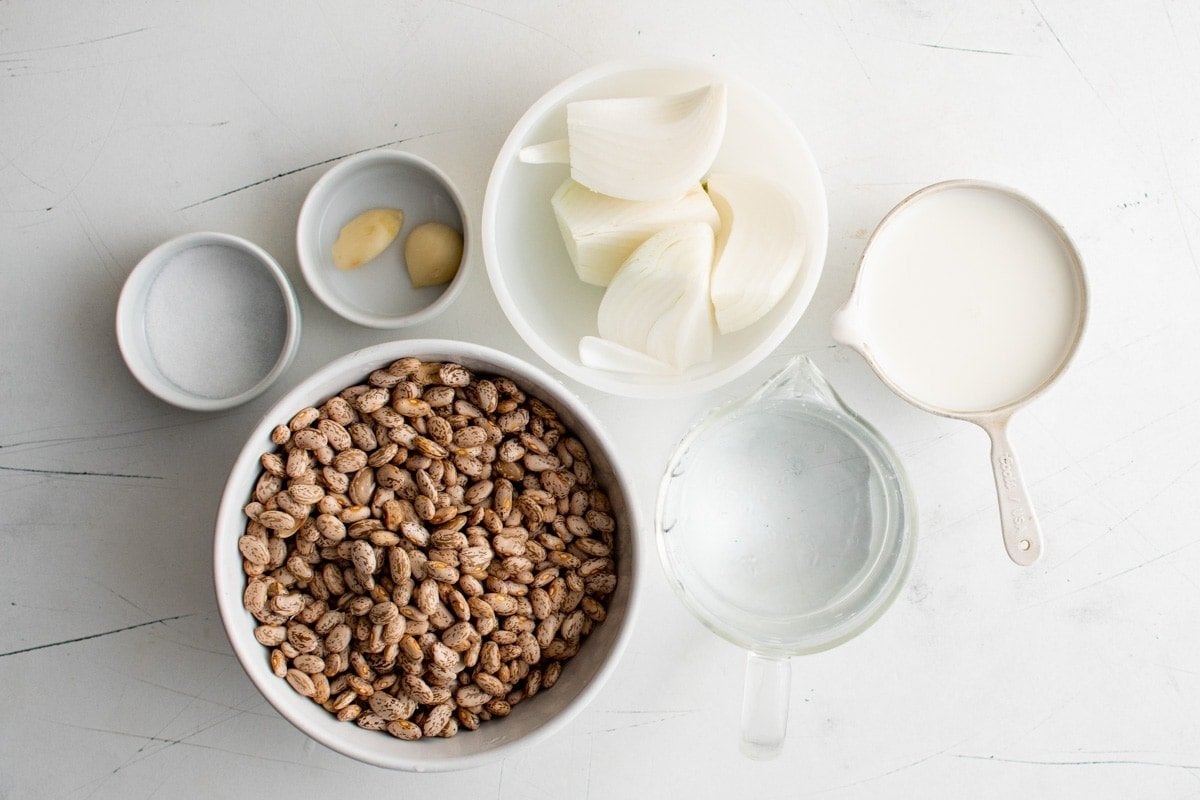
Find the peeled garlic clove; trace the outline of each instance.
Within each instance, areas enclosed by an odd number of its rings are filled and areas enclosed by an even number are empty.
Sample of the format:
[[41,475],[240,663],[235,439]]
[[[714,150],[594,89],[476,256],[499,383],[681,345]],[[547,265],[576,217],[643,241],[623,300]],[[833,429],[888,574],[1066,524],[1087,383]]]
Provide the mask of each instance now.
[[715,230],[720,223],[716,209],[700,185],[695,183],[680,199],[664,201],[637,201],[623,200],[594,192],[568,178],[552,196],[551,203],[570,258],[580,279],[594,285],[607,286],[616,272],[633,251],[660,229],[686,222],[704,222]]
[[660,374],[672,372],[672,367],[643,353],[620,344],[599,337],[585,336],[580,340],[579,349],[580,361],[585,366],[606,371],[642,374]]
[[460,266],[463,250],[463,237],[459,231],[441,222],[427,222],[414,228],[406,239],[404,249],[406,265],[414,288],[434,286],[449,282],[456,274]]
[[712,276],[711,297],[720,333],[730,333],[747,327],[766,315],[789,290],[801,268],[806,248],[803,231],[803,212],[796,198],[780,184],[767,179],[744,175],[712,175],[707,182],[708,192],[720,215],[721,225],[716,247],[717,254]]
[[709,281],[714,249],[713,229],[705,223],[693,222],[669,227],[651,237],[634,252],[613,278],[600,303],[598,325],[600,337],[640,352],[680,370],[711,359],[714,332],[709,294]]
[[403,222],[403,212],[397,209],[375,208],[361,213],[342,227],[332,249],[334,266],[343,271],[357,268],[378,256],[392,243],[398,234]]
[[597,192],[624,199],[646,201],[678,198],[699,182],[711,166],[721,145],[726,123],[726,86],[719,83],[678,94],[658,96],[577,101],[567,104],[567,122],[571,176],[578,182]]

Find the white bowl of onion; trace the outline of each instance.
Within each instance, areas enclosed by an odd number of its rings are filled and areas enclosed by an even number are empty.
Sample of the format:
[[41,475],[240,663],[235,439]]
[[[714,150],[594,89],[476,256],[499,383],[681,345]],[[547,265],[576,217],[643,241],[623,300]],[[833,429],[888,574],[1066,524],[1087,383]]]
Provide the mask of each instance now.
[[745,81],[700,64],[655,60],[604,64],[579,73],[550,90],[521,117],[503,146],[492,170],[484,200],[481,238],[488,275],[501,307],[525,342],[554,368],[587,386],[623,396],[666,399],[709,390],[747,373],[786,337],[812,300],[825,259],[829,224],[825,191],[815,160],[796,126],[769,97]]

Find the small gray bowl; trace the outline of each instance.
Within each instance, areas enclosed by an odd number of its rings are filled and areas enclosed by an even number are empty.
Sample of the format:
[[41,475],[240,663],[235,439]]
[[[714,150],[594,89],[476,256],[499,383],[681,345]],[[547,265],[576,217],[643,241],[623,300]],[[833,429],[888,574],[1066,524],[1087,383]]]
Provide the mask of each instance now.
[[[346,158],[323,175],[310,190],[299,213],[296,244],[301,270],[312,292],[330,309],[356,324],[381,329],[396,329],[428,321],[445,309],[464,286],[464,276],[476,243],[460,194],[445,174],[433,164],[413,154],[394,150],[376,150]],[[416,226],[429,221],[441,222],[463,233],[463,253],[457,274],[448,284],[417,289],[411,285],[403,255],[404,240]],[[399,235],[378,257],[355,270],[342,271],[333,266],[332,247],[342,227],[360,213],[373,208],[401,209],[405,217]]]

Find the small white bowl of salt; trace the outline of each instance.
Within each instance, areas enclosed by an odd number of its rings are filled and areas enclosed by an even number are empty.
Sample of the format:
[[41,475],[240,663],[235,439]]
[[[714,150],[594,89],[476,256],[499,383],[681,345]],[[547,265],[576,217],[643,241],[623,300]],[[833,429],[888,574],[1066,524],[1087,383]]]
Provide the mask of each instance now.
[[117,305],[116,330],[119,347],[130,371],[151,393],[174,405],[197,411],[214,411],[233,407],[259,396],[286,369],[295,354],[300,336],[300,310],[294,290],[278,263],[261,247],[233,235],[202,231],[175,238],[154,249],[141,260],[128,277]]

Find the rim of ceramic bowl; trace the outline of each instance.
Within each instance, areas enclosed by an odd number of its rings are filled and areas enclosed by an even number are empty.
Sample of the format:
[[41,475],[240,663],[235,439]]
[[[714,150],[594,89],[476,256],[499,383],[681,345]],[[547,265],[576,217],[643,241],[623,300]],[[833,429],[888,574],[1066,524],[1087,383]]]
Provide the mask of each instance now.
[[[223,410],[243,404],[262,394],[289,366],[298,349],[301,329],[301,314],[295,290],[277,261],[262,247],[246,239],[230,234],[211,231],[199,231],[172,238],[154,248],[141,259],[126,279],[119,297],[116,314],[116,335],[119,349],[129,370],[143,387],[162,400],[185,409],[204,412]],[[248,389],[231,396],[214,398],[191,393],[169,381],[158,368],[147,362],[148,356],[138,342],[138,337],[145,338],[145,311],[146,293],[158,273],[172,257],[187,250],[206,245],[217,245],[239,250],[251,256],[256,264],[266,269],[279,290],[286,320],[285,338],[278,355],[270,370]]]
[[[416,772],[440,772],[471,768],[493,762],[558,733],[596,697],[617,667],[629,643],[638,614],[646,559],[640,519],[628,473],[620,464],[612,440],[593,414],[575,394],[542,370],[514,356],[480,345],[454,340],[420,339],[386,342],[349,353],[326,364],[276,402],[254,426],[233,465],[220,502],[214,534],[213,551],[214,587],[224,629],[240,665],[263,697],[296,728],[327,747],[352,758],[381,767]],[[238,562],[236,574],[227,564],[238,557],[236,544],[242,530],[231,521],[243,519],[242,507],[250,496],[260,454],[277,420],[289,418],[299,408],[337,390],[325,388],[331,377],[358,365],[363,373],[408,355],[482,362],[499,373],[511,376],[566,411],[599,449],[612,477],[609,491],[619,492],[629,530],[621,545],[629,544],[617,568],[628,585],[619,625],[608,650],[601,655],[593,678],[555,714],[526,735],[482,751],[433,759],[422,755],[419,742],[389,741],[396,749],[382,756],[357,750],[332,728],[310,725],[297,711],[309,701],[296,694],[269,670],[265,649],[253,636],[254,622],[242,605],[244,575]]]
[[[445,172],[427,159],[406,151],[387,149],[379,149],[356,154],[343,159],[321,176],[307,193],[298,216],[296,232],[296,249],[301,272],[310,290],[325,306],[347,320],[366,327],[395,330],[424,323],[442,313],[462,291],[475,249],[476,237],[472,217],[467,212],[461,193]],[[327,198],[332,186],[343,180],[351,173],[376,163],[414,166],[432,176],[444,189],[455,205],[463,235],[463,250],[458,270],[448,285],[431,303],[410,314],[391,316],[369,312],[347,302],[328,287],[320,274],[323,269],[332,269],[332,265],[315,260],[310,244],[316,235],[312,229],[316,226],[322,209],[316,204],[323,198]]]
[[[823,272],[828,246],[828,200],[817,161],[797,125],[768,94],[735,74],[706,64],[685,59],[661,58],[636,58],[602,63],[572,75],[543,94],[516,122],[501,148],[489,176],[482,209],[481,238],[485,266],[492,288],[504,313],[526,344],[552,367],[582,384],[619,396],[653,399],[669,399],[712,390],[746,374],[772,352],[792,331],[810,305]],[[623,73],[646,71],[677,71],[713,76],[755,99],[780,126],[794,134],[800,159],[808,165],[818,188],[819,206],[805,209],[821,236],[811,243],[813,272],[809,285],[799,292],[774,329],[742,356],[725,367],[693,379],[668,383],[639,383],[623,381],[621,373],[588,368],[570,358],[564,357],[527,321],[505,283],[496,234],[500,189],[512,168],[520,166],[518,155],[530,130],[544,118],[548,110],[590,83]]]

